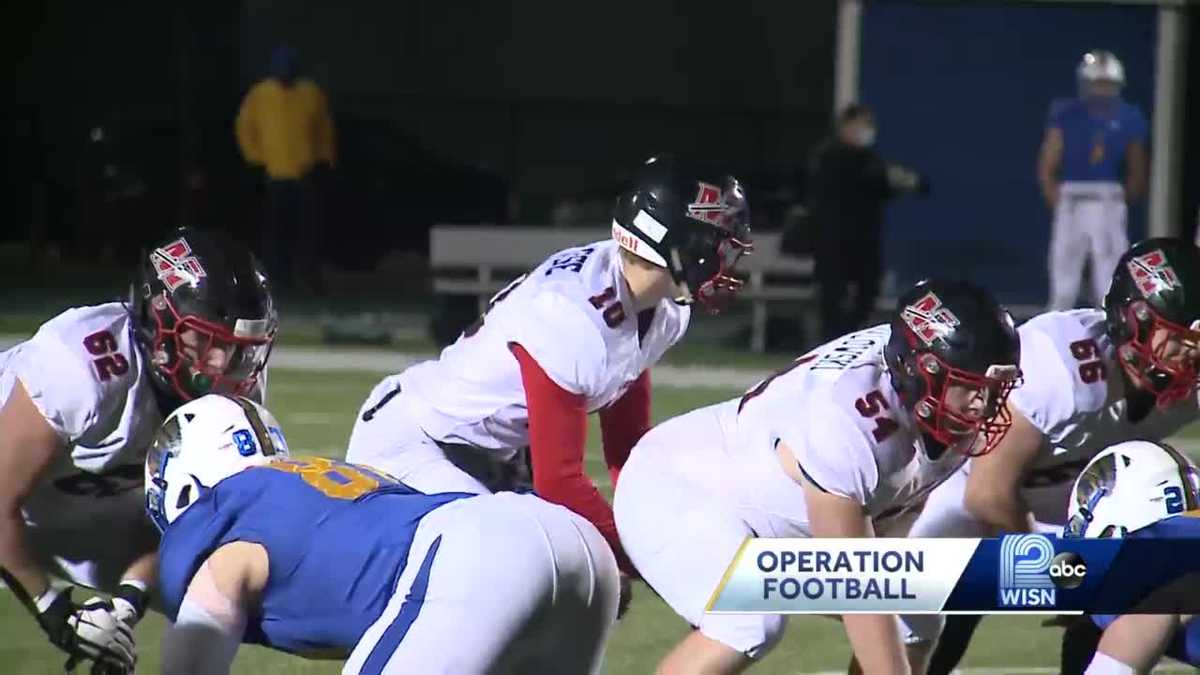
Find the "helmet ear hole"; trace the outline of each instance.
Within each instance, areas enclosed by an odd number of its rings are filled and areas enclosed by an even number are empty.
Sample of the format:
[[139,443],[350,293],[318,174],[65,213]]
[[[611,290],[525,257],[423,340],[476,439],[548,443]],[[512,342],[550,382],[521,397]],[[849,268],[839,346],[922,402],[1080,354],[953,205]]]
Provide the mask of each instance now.
[[174,508],[181,510],[187,508],[191,501],[192,485],[189,484],[182,487]]

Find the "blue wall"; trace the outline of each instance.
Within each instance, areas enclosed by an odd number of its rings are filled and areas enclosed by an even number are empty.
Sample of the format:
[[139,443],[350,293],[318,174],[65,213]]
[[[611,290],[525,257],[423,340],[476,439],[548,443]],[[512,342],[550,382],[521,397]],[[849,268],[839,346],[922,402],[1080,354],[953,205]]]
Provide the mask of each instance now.
[[[1150,114],[1157,21],[1154,7],[1023,5],[982,2],[964,4],[869,0],[864,11],[862,30],[861,90],[863,101],[877,109],[880,127],[879,148],[885,157],[916,167],[930,174],[934,192],[926,200],[900,199],[889,209],[885,261],[902,285],[932,274],[972,278],[993,288],[1005,302],[1044,303],[1047,289],[1045,263],[1051,219],[1036,186],[1035,163],[1050,100],[1075,93],[1074,68],[1083,52],[1100,47],[1114,51],[1125,63],[1128,83],[1124,97]],[[1144,233],[1144,205],[1131,212],[1131,240]]]

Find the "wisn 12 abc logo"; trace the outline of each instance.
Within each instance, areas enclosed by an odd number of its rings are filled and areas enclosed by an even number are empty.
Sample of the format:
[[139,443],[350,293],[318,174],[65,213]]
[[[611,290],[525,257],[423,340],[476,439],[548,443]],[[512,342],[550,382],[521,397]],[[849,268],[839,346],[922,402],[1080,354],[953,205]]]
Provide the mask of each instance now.
[[1056,589],[1076,589],[1082,584],[1087,573],[1086,563],[1078,553],[1066,552],[1056,555],[1050,538],[1039,534],[1005,535],[1001,541],[999,565],[999,579],[998,590],[1000,607],[1011,608],[1052,608],[1057,604]]

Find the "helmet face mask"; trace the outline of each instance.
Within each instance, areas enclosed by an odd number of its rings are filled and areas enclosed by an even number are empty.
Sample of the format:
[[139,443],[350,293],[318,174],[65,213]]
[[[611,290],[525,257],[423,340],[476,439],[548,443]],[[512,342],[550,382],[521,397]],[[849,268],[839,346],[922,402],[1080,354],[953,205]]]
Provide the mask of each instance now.
[[678,259],[677,268],[683,271],[683,282],[679,285],[689,298],[699,302],[709,313],[715,314],[725,309],[744,285],[744,280],[735,276],[736,265],[742,256],[750,253],[754,246],[747,240],[740,239],[735,235],[721,236],[715,229],[693,235],[685,254],[673,256]]
[[984,375],[953,367],[931,352],[917,355],[915,371],[925,384],[925,394],[913,407],[918,426],[928,435],[947,448],[968,456],[976,456],[988,453],[996,447],[1011,427],[1012,419],[1006,405],[1009,394],[1020,382],[1019,370],[1015,367],[993,367]]
[[1155,395],[1156,405],[1166,408],[1191,396],[1200,384],[1200,326],[1186,327],[1168,321],[1146,303],[1137,301],[1125,309],[1127,322],[1136,327],[1130,340],[1119,346],[1118,350],[1121,363],[1132,384]]
[[274,332],[267,332],[265,326],[255,325],[242,331],[242,337],[224,326],[193,315],[181,317],[165,293],[151,299],[152,316],[156,326],[151,363],[184,402],[211,393],[248,396],[254,389],[267,362],[273,342]]
[[1160,408],[1168,407],[1194,395],[1200,383],[1200,251],[1192,243],[1174,239],[1156,238],[1138,242],[1123,255],[1117,265],[1105,303],[1109,336],[1116,350],[1122,373],[1129,388],[1151,395]]
[[168,242],[153,249],[144,259],[140,283],[135,286],[131,309],[139,344],[148,361],[151,378],[158,390],[181,403],[211,393],[246,395],[252,393],[267,362],[277,328],[277,319],[269,287],[258,263],[248,250],[221,234],[181,228]]

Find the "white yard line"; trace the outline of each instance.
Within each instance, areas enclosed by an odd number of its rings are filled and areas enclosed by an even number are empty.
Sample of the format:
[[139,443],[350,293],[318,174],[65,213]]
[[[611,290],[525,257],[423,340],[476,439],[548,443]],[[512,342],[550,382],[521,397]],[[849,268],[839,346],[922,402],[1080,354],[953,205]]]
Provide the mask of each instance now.
[[[391,352],[386,350],[336,347],[317,348],[309,347],[279,347],[271,353],[271,369],[288,369],[309,372],[349,371],[370,372],[382,375],[396,373],[419,361],[431,358],[433,354]],[[746,389],[770,374],[767,370],[720,367],[659,365],[653,369],[652,381],[657,385],[682,388],[701,387]],[[0,335],[0,351],[26,338],[18,335]]]

